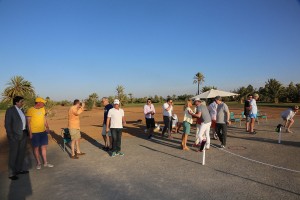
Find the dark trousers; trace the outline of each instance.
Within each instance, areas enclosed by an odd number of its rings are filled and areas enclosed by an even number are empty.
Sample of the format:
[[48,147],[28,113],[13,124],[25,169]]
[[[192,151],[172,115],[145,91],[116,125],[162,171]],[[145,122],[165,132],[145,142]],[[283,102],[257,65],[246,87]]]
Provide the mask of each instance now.
[[222,145],[226,146],[227,132],[227,124],[225,124],[217,123],[216,126],[216,131],[220,141]]
[[170,135],[172,128],[172,117],[164,116],[163,115],[164,127],[162,131],[163,136],[166,131],[168,128],[168,132]]
[[120,151],[121,151],[121,142],[122,132],[122,128],[111,128],[110,131],[111,129],[112,141],[112,152],[116,152],[116,153]]
[[9,149],[9,159],[8,163],[9,177],[12,176],[16,175],[16,172],[24,170],[23,167],[26,151],[27,137],[27,132],[25,131],[23,131],[23,135],[21,139],[14,138],[8,137]]

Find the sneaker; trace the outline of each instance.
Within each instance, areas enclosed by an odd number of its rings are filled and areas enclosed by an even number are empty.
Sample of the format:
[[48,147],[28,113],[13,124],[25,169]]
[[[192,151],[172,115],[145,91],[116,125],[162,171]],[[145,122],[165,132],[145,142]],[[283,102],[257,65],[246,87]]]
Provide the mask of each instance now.
[[213,137],[214,140],[217,140],[218,138],[217,134],[214,134]]
[[115,157],[117,155],[116,152],[112,152],[111,157]]
[[43,167],[48,167],[51,168],[55,166],[49,163],[47,163],[43,165],[45,166]]
[[38,164],[36,167],[37,170],[40,170],[41,168],[41,164]]
[[118,152],[117,155],[122,156],[126,155],[125,154],[121,152]]
[[221,145],[220,148],[225,148],[225,146],[223,145]]

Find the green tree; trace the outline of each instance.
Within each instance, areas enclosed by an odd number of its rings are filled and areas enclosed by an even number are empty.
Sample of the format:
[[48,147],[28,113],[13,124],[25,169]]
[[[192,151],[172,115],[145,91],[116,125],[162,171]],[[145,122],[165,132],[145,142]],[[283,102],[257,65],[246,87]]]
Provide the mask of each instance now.
[[271,99],[274,103],[278,103],[279,101],[280,96],[282,93],[284,88],[280,82],[278,80],[274,79],[268,79],[268,80],[265,85],[266,93]]
[[11,102],[14,97],[17,96],[35,96],[35,92],[32,83],[26,80],[21,76],[15,76],[10,79],[10,81],[6,84],[9,85],[5,88],[3,93],[2,94],[4,103],[5,102]]
[[197,93],[199,96],[200,92],[200,84],[203,83],[205,78],[203,74],[199,72],[197,73],[196,73],[193,79],[194,79],[193,83],[196,84],[197,84],[198,88]]
[[203,92],[201,93],[203,93],[212,89],[217,89],[217,87],[213,86],[204,86],[201,91]]
[[243,104],[245,99],[246,99],[249,94],[251,94],[255,93],[255,90],[252,85],[249,85],[246,87],[243,86],[233,91],[235,93],[239,94],[239,96],[237,98],[238,102],[239,100],[241,104]]
[[130,101],[131,105],[133,102],[133,94],[131,93],[128,94]]
[[89,95],[89,100],[90,98],[93,103],[93,107],[95,107],[97,100],[98,102],[99,97],[97,93],[93,93]]
[[295,86],[293,82],[291,82],[285,89],[283,97],[285,99],[280,99],[286,101],[286,102],[293,101],[291,102],[296,102],[298,97],[298,91],[296,85]]
[[125,91],[125,89],[122,85],[118,85],[116,89],[117,94],[116,99],[117,97],[120,101],[121,105],[125,105],[126,102],[127,104],[127,96],[124,91]]

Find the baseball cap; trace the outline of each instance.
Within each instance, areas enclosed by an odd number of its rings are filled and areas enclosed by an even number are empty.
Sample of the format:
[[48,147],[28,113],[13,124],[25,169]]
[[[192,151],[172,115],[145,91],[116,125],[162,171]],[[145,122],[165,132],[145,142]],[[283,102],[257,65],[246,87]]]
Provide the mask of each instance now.
[[118,99],[115,99],[114,102],[114,104],[118,104],[119,106],[120,102]]
[[37,97],[35,100],[36,103],[40,103],[38,102],[43,103],[45,104],[47,101],[40,97]]

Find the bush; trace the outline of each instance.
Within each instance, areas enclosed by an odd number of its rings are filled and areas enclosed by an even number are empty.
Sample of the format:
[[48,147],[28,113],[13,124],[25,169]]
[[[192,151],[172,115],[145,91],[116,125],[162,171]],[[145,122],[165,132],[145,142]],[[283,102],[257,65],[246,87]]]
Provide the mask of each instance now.
[[86,100],[85,103],[86,109],[89,111],[93,109],[94,103],[93,99],[90,98]]

